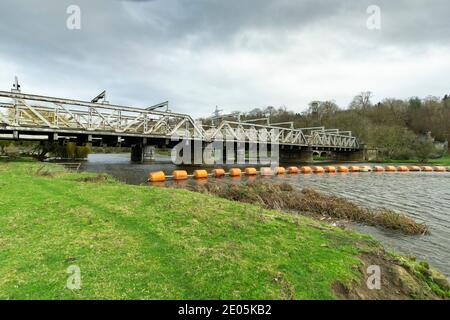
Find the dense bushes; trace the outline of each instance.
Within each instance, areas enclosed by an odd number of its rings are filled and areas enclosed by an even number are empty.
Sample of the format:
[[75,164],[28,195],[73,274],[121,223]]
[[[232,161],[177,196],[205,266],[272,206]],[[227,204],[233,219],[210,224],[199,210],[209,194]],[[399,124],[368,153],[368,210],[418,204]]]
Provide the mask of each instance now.
[[76,159],[85,159],[91,151],[91,146],[78,146],[73,142],[69,142],[65,144],[53,143],[44,143],[37,145],[34,152],[34,156],[40,160],[44,160],[49,156],[58,158],[75,160]]
[[51,154],[56,157],[66,158],[75,160],[76,159],[82,159],[87,158],[88,154],[91,152],[91,148],[88,146],[77,146],[74,142],[70,142],[65,145],[59,145],[51,151]]

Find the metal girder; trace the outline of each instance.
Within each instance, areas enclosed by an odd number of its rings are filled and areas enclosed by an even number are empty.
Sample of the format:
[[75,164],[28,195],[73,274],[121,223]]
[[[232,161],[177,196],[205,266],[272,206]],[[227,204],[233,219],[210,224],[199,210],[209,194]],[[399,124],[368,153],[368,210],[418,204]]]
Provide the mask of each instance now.
[[[292,121],[270,124],[259,124],[255,122],[267,119],[252,119],[244,121],[235,121],[223,120],[217,128],[204,127],[196,123],[190,115],[156,110],[160,106],[164,106],[166,102],[146,109],[139,108],[84,101],[25,94],[18,92],[0,91],[0,118],[0,122],[16,130],[49,132],[56,131],[87,133],[101,132],[113,135],[126,135],[171,138],[172,135],[193,137],[208,142],[212,142],[216,140],[233,140],[237,142],[272,143],[310,147],[359,148],[358,140],[351,135],[351,131],[341,131],[337,129],[326,129],[324,127],[294,128]],[[9,99],[6,103],[3,99]]]

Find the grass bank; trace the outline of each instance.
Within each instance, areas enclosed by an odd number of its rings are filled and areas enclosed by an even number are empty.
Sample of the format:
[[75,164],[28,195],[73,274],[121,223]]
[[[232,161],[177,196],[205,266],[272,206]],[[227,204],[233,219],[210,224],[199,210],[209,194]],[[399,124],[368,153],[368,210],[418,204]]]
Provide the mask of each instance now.
[[450,154],[447,154],[442,157],[435,159],[431,159],[424,163],[422,163],[417,160],[412,159],[410,160],[378,160],[370,161],[368,162],[381,163],[396,163],[400,164],[404,163],[413,164],[420,164],[437,165],[450,166]]
[[430,163],[438,165],[450,166],[450,154],[448,154],[440,158],[436,159],[429,160],[429,164]]
[[[257,205],[241,203],[185,190],[120,184],[103,175],[69,173],[57,165],[26,162],[0,163],[0,298],[5,299],[323,299],[346,298],[439,298],[449,294],[445,279],[426,265],[388,254],[370,237],[331,227],[308,218],[263,208]],[[368,290],[366,284],[366,268],[373,263],[381,266],[383,275],[381,290]],[[81,290],[66,289],[68,276],[67,267],[78,266],[81,272]]]

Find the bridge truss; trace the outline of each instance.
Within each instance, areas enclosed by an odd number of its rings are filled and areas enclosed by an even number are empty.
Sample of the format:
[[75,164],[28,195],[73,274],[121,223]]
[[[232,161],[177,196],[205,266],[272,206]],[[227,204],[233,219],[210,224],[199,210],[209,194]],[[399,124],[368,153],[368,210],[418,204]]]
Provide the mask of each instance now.
[[221,140],[241,142],[268,143],[317,148],[359,149],[358,140],[349,132],[343,132],[336,129],[327,129],[323,127],[309,128],[302,128],[284,127],[280,124],[258,124],[250,122],[223,120],[215,127],[209,128],[194,120],[190,115],[158,110],[152,107],[146,109],[115,105],[104,102],[91,102],[21,93],[18,89],[10,91],[0,91],[0,132],[5,133],[10,132],[33,133],[82,134],[102,135],[129,136],[147,138],[163,138],[170,139],[175,136],[183,138],[200,139],[206,142],[211,142]]

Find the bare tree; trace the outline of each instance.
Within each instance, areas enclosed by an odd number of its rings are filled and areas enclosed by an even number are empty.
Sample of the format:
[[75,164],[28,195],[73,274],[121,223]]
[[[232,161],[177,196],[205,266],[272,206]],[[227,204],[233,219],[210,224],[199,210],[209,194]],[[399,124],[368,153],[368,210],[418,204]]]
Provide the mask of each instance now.
[[363,110],[367,109],[372,106],[371,98],[372,96],[372,92],[368,91],[364,92],[362,92],[354,97],[351,103],[350,104],[350,109],[363,109]]

